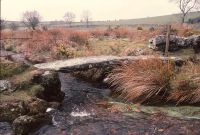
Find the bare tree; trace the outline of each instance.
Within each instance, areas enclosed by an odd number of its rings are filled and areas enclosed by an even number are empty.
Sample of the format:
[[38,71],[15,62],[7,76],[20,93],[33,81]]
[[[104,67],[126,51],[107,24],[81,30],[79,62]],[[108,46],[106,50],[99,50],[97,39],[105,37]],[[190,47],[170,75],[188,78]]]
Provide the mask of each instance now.
[[14,23],[12,23],[9,25],[10,29],[14,31],[18,29],[18,25],[17,24],[13,22]]
[[27,27],[33,29],[34,31],[39,24],[41,19],[41,18],[40,14],[36,11],[26,11],[24,14],[23,12],[22,21]]
[[73,21],[74,22],[76,16],[75,15],[73,12],[66,12],[64,16],[65,17],[63,17],[67,24],[69,24],[70,28]]
[[182,18],[181,22],[184,23],[185,21],[185,19],[188,13],[193,10],[198,9],[200,5],[200,0],[171,0],[169,1],[173,1],[177,3],[179,7],[179,9],[180,9],[182,14]]
[[89,26],[89,22],[92,20],[91,13],[91,12],[87,10],[85,11],[83,11],[82,16],[82,21],[86,23],[88,29]]

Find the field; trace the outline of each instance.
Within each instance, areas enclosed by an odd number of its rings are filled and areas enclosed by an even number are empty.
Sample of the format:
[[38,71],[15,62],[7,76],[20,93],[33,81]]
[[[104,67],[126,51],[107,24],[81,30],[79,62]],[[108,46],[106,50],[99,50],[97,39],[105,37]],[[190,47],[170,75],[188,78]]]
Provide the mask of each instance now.
[[[8,51],[12,51],[18,53],[23,53],[29,60],[36,61],[46,62],[58,59],[62,59],[78,57],[84,56],[105,55],[117,55],[121,56],[123,55],[127,56],[134,55],[145,55],[160,54],[160,52],[154,52],[148,48],[148,40],[155,36],[163,33],[165,27],[158,26],[160,27],[154,27],[152,31],[150,28],[142,27],[115,27],[87,29],[81,29],[83,30],[72,28],[59,29],[39,30],[34,31],[26,30],[19,30],[15,31],[7,30],[2,31],[1,42],[4,49]],[[184,27],[178,25],[174,25],[173,28],[177,35],[183,36],[187,36],[191,33],[198,34],[200,31],[193,30],[191,26]],[[188,57],[192,55],[193,53],[192,49],[184,49],[178,52],[172,53],[169,55],[176,56],[183,56]],[[136,54],[140,52],[142,54]]]

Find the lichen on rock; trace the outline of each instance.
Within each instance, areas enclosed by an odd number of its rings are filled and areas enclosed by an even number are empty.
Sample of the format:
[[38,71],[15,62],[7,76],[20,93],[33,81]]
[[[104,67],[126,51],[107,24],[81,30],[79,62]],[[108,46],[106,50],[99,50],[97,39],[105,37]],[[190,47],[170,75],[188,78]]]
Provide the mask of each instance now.
[[47,114],[39,114],[37,115],[28,116],[28,115],[21,116],[15,119],[12,125],[14,130],[17,135],[26,135],[37,130],[38,129],[42,126],[46,124],[51,124],[51,116],[50,116]]

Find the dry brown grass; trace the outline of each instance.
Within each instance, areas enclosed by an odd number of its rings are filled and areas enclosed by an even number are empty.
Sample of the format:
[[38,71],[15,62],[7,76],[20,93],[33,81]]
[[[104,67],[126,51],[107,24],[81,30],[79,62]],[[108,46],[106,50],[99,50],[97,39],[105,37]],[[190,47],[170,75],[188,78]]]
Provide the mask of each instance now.
[[72,31],[69,35],[68,40],[75,43],[79,45],[83,45],[88,44],[89,36],[89,32],[85,31]]
[[[63,29],[55,28],[57,29],[40,30],[30,31],[32,30],[2,31],[1,35],[2,41],[2,45],[8,50],[16,52],[20,52],[25,54],[29,60],[36,62],[34,63],[40,62],[51,61],[57,59],[69,58],[74,57],[82,56],[101,55],[120,55],[124,49],[129,48],[136,48],[140,47],[140,43],[143,45],[142,49],[147,48],[147,41],[152,37],[161,33],[161,28],[157,27],[152,31],[150,31],[144,27],[143,30],[138,30],[133,27],[114,27],[109,28],[101,27],[103,28],[87,29]],[[146,54],[149,54],[148,49]]]
[[168,89],[170,80],[173,75],[174,72],[172,64],[169,62],[164,62],[158,59],[153,59],[149,60],[141,60],[122,65],[113,70],[113,72],[108,76],[109,80],[109,82],[114,89],[118,92],[122,94],[119,95],[128,101],[138,101],[143,102],[156,97],[159,96],[163,96],[167,90]]
[[[92,36],[95,38],[103,38],[101,37],[106,36],[106,30],[104,29],[92,29],[94,30],[90,30],[89,32],[91,35]],[[109,35],[109,34],[108,33],[108,35]]]
[[189,103],[191,104],[196,103],[200,103],[200,66],[199,64],[187,63],[189,64],[185,65],[182,67],[180,72],[176,75],[175,79],[172,80],[171,83],[173,90],[170,95],[168,99],[177,103],[177,104],[184,103]]

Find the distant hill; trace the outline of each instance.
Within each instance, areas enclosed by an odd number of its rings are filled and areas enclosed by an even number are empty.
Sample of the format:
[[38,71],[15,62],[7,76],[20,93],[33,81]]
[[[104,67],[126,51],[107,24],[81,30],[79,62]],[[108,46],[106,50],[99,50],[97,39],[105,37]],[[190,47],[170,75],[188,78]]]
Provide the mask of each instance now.
[[[171,14],[173,15],[168,15],[152,17],[143,18],[135,19],[124,19],[113,21],[93,21],[91,22],[91,26],[95,27],[98,26],[118,25],[162,25],[170,23],[177,23],[181,22],[181,14]],[[46,22],[41,22],[41,25],[46,25],[50,27],[68,27],[68,25],[63,21],[50,21]],[[186,22],[190,22],[191,20],[195,20],[195,19],[200,17],[200,11],[196,12],[192,12],[188,14],[186,18]],[[72,27],[82,27],[86,24],[82,22],[76,22],[72,24]],[[20,22],[14,22],[18,24],[18,26],[23,27],[25,26]],[[15,21],[8,21],[7,21],[6,23],[7,27],[8,25]],[[198,21],[197,23],[199,23]]]
[[[114,24],[125,25],[129,25],[146,24],[159,24],[163,25],[161,24],[176,23],[180,23],[181,21],[181,14],[171,14],[173,15],[168,15],[152,17],[145,18],[133,19],[123,19],[118,21],[104,22],[93,22],[96,24]],[[186,18],[186,22],[187,22],[191,19],[194,19],[200,17],[200,11],[196,12],[192,12],[188,14]]]

